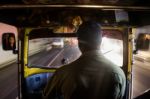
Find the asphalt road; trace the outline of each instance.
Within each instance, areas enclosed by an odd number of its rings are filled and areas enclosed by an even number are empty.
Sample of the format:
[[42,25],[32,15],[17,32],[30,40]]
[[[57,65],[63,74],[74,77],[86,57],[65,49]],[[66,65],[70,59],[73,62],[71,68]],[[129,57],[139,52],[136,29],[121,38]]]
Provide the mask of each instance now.
[[135,60],[133,67],[133,97],[135,97],[141,94],[145,91],[149,89],[150,89],[150,63],[146,62],[138,61]]
[[0,72],[0,99],[15,99],[15,98],[17,95],[17,67],[16,63],[12,63],[14,64],[11,64],[5,68],[1,69]]
[[[37,65],[33,63],[35,63],[46,66],[58,66],[62,65],[61,62],[61,61],[63,58],[68,59],[68,62],[74,61],[76,58],[80,56],[80,52],[79,54],[77,48],[71,47],[67,47],[64,49],[55,49],[48,51],[45,50],[41,52],[30,57],[30,62],[28,63],[32,64]],[[17,67],[16,63],[14,63],[7,66],[7,67],[0,70],[0,99],[15,99],[17,96]],[[139,61],[135,61],[134,63],[133,70],[133,95],[134,97],[138,95],[145,90],[149,88],[150,88],[150,67],[149,63],[143,63]],[[61,51],[61,55],[60,53]],[[66,53],[68,54],[65,54]]]

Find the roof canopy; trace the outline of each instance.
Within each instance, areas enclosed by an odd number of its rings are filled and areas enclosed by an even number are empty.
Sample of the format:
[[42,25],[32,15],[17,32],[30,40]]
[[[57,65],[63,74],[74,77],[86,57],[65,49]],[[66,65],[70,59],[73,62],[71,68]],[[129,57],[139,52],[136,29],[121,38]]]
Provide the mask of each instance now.
[[150,6],[150,4],[149,0],[0,0],[0,4],[93,4],[108,5],[115,5],[124,6],[122,5],[131,6]]
[[121,10],[125,10],[128,14],[129,20],[130,21],[125,24],[135,26],[147,25],[150,25],[150,9],[148,0],[0,0],[0,22],[6,23],[12,25],[19,27],[29,27],[46,26],[50,26],[64,25],[68,17],[80,16],[83,20],[83,21],[89,19],[95,20],[99,22],[103,25],[111,25],[118,24],[116,21],[116,11]]

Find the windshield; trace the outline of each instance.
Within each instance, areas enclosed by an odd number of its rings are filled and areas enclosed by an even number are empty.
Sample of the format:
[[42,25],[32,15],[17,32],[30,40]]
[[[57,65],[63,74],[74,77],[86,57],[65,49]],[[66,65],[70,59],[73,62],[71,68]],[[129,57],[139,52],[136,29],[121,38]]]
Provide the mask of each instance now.
[[118,66],[122,66],[123,64],[123,41],[122,40],[107,38],[108,37],[103,37],[102,43],[101,46],[101,50],[105,57]]
[[[48,67],[56,67],[54,68],[60,67],[66,64],[68,64],[76,60],[80,57],[81,53],[79,48],[78,47],[78,41],[76,37],[53,37],[49,38],[41,38],[29,40],[29,59],[28,66],[35,67],[33,66]],[[119,39],[118,37],[122,37],[123,36],[119,36],[115,37],[116,34],[121,35],[121,33],[117,31],[112,30],[105,30],[105,33],[103,30],[103,35],[101,47],[101,50],[100,50],[107,59],[111,61],[118,66],[122,66],[123,64],[123,43],[122,38]],[[114,57],[115,55],[115,59]],[[110,34],[112,35],[109,35]]]
[[52,67],[59,67],[72,62],[79,58],[79,57],[81,54],[77,44],[77,38],[62,38],[58,37],[60,38],[46,38],[34,39],[29,41],[29,66],[39,66],[43,67],[41,66]]

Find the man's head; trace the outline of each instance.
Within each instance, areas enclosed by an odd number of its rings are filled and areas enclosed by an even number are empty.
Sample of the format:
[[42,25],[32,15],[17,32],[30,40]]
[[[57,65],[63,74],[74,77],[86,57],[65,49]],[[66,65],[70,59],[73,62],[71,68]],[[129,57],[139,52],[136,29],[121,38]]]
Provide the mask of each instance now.
[[77,32],[79,44],[79,47],[82,52],[82,53],[86,51],[94,50],[98,50],[100,47],[101,42],[102,38],[101,29],[100,24],[97,23],[92,21],[87,21],[89,22],[84,22],[79,28]]

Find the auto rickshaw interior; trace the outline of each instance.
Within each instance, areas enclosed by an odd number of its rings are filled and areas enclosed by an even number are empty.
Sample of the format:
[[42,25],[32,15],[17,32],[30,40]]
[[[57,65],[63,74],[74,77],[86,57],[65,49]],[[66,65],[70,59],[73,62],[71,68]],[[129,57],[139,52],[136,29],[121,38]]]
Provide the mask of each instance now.
[[[110,7],[100,8],[100,6],[94,7],[89,5],[88,7],[83,6],[76,6],[72,5],[72,7],[68,5],[55,7],[53,6],[34,6],[11,6],[7,8],[0,9],[1,13],[0,14],[0,21],[6,23],[16,26],[18,29],[18,34],[17,51],[19,55],[18,59],[20,63],[19,64],[18,71],[22,73],[19,77],[19,82],[21,82],[19,86],[21,87],[20,91],[24,99],[31,99],[35,98],[37,99],[42,97],[42,92],[49,80],[57,68],[65,65],[70,63],[78,58],[82,54],[78,48],[77,38],[76,33],[78,29],[82,23],[89,20],[97,22],[101,24],[102,28],[103,38],[101,46],[101,50],[104,54],[105,57],[119,66],[124,70],[127,80],[126,93],[124,99],[130,99],[132,90],[132,74],[131,76],[132,68],[131,66],[132,62],[132,36],[131,28],[134,27],[141,26],[149,24],[149,19],[150,13],[149,8],[144,8],[146,7],[141,8],[123,7],[121,9],[116,7]],[[31,60],[32,55],[37,54],[41,55],[41,50],[46,55],[40,56],[33,60]],[[50,53],[52,56],[52,50],[55,50],[56,55],[49,60],[45,62],[45,58],[49,58]],[[71,55],[66,53],[73,49],[77,49],[75,51],[76,53]],[[35,51],[37,52],[32,52],[32,47],[39,49]],[[36,61],[42,58],[44,59],[41,61]],[[143,14],[145,17],[143,20]],[[56,58],[59,57],[59,59]]]
[[[41,96],[38,95],[42,95],[42,91],[44,88],[46,84],[53,74],[54,71],[50,71],[49,73],[43,69],[47,68],[47,70],[50,69],[56,69],[66,64],[68,64],[74,61],[80,57],[81,53],[78,47],[78,42],[76,36],[76,32],[70,33],[64,33],[64,31],[60,30],[63,32],[57,31],[59,32],[53,31],[57,29],[45,28],[34,28],[36,29],[32,29],[27,36],[28,36],[29,43],[28,44],[29,47],[27,51],[28,55],[27,56],[28,61],[26,65],[30,70],[24,70],[29,73],[27,75],[23,75],[25,76],[26,86],[26,96],[29,98],[36,98]],[[103,27],[102,26],[103,40],[102,38],[101,50],[105,57],[109,59],[111,61],[118,66],[122,67],[120,68],[125,68],[127,64],[124,62],[123,64],[123,61],[128,61],[124,58],[125,56],[125,51],[123,55],[123,48],[124,46],[125,48],[126,44],[122,42],[126,39],[122,37],[124,36],[123,35],[127,37],[127,35],[125,33],[126,29],[119,27],[112,27],[114,28],[107,26]],[[37,54],[47,53],[43,56],[45,57],[36,57],[36,60],[33,60],[30,56],[31,51],[33,51],[29,49],[33,47],[32,42],[40,42],[40,51],[42,51]],[[63,47],[56,47],[52,46],[53,43],[55,38],[63,39],[64,46]],[[37,43],[37,47],[36,45],[33,46],[38,48],[39,45]],[[56,60],[52,60],[51,62],[51,57]],[[117,58],[112,58],[112,56],[114,56]],[[62,26],[61,27],[57,27],[59,30]],[[49,58],[49,60],[44,59],[46,58]],[[57,53],[56,56],[54,53]],[[68,62],[63,62],[63,61],[67,61]],[[42,61],[39,60],[42,59]]]

